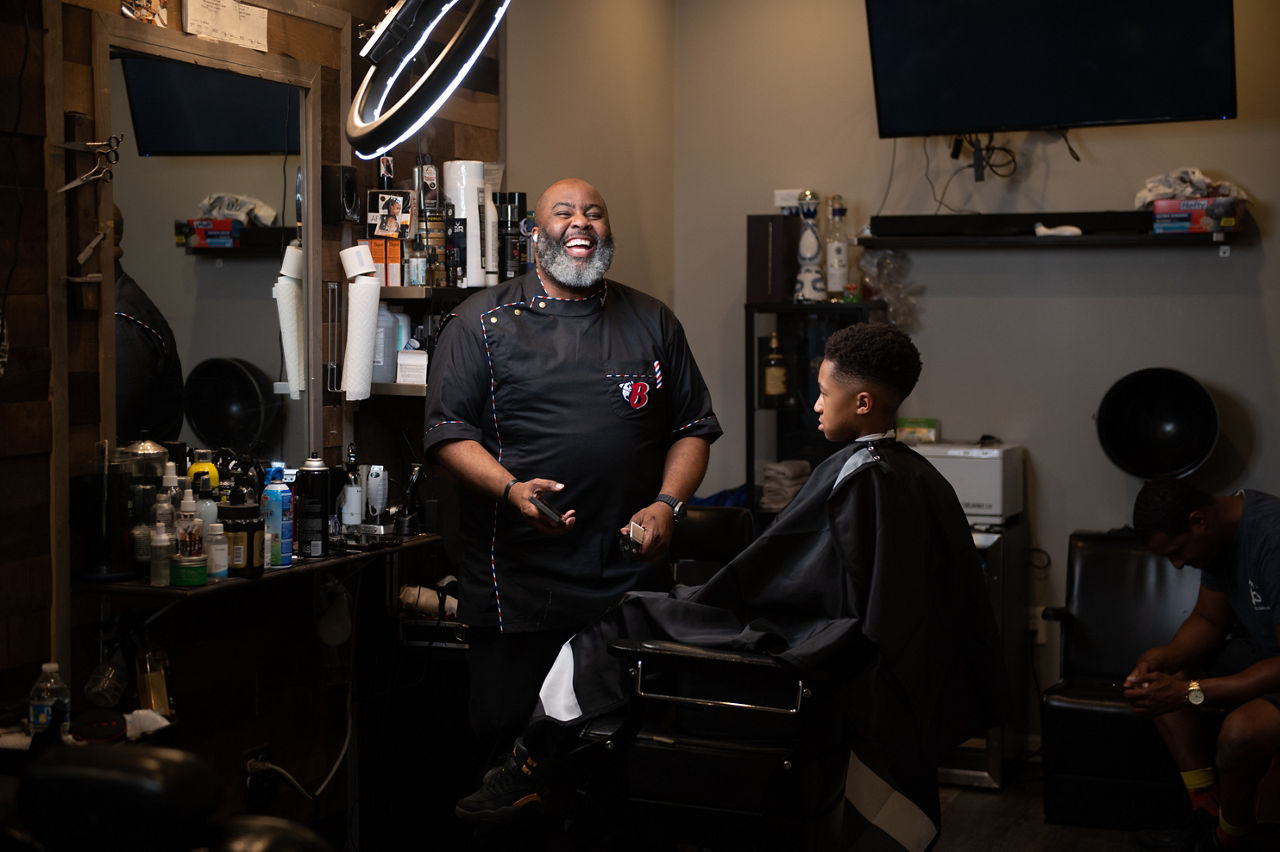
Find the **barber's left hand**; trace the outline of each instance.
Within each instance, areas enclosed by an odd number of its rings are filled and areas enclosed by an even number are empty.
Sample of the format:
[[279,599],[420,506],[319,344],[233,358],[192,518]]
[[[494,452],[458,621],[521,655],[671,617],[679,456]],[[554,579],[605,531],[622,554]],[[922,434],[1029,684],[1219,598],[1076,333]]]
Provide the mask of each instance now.
[[1179,677],[1161,672],[1148,672],[1142,681],[1125,688],[1124,695],[1137,713],[1150,716],[1160,715],[1176,710],[1193,707],[1187,702],[1186,695],[1189,682]]
[[[629,522],[638,524],[645,529],[645,540],[636,557],[646,561],[654,561],[664,556],[669,548],[674,528],[673,512],[666,503],[656,502],[633,514]],[[629,524],[620,529],[620,535],[627,535],[629,531]]]

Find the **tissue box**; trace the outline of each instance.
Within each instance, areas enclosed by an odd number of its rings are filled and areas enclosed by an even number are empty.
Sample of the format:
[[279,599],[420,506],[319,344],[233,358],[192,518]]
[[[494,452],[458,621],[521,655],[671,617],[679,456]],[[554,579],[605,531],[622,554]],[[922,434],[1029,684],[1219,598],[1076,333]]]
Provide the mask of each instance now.
[[1155,233],[1200,233],[1243,230],[1243,200],[1236,198],[1223,196],[1167,199],[1158,199],[1153,202],[1154,228]]

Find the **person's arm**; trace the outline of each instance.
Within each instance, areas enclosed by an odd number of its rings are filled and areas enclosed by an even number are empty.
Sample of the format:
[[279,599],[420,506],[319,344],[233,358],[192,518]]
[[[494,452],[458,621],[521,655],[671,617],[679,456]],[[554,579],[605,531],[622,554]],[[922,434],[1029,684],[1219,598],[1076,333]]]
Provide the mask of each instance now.
[[480,443],[470,440],[454,440],[438,445],[434,451],[435,459],[468,487],[490,497],[501,504],[505,496],[507,505],[515,509],[529,525],[548,533],[560,534],[570,531],[576,522],[574,509],[563,511],[563,523],[556,525],[545,517],[527,498],[563,490],[564,485],[553,480],[537,478],[522,482],[518,481],[508,489],[507,484],[515,479]]
[[[1268,693],[1280,692],[1280,657],[1272,657],[1258,662],[1238,673],[1230,676],[1202,679],[1199,682],[1207,703],[1239,704]],[[1280,628],[1276,628],[1277,638],[1280,639]]]
[[[1180,674],[1186,667],[1204,660],[1220,646],[1235,620],[1229,601],[1225,595],[1201,586],[1195,607],[1167,645],[1150,649],[1142,655],[1134,669],[1124,680],[1125,695],[1137,712],[1156,715],[1186,706],[1186,692],[1189,681]],[[1229,691],[1234,687],[1229,685],[1225,688]]]
[[[670,495],[686,503],[693,495],[705,475],[709,459],[709,442],[702,437],[690,436],[678,440],[669,447],[665,459],[660,493]],[[638,554],[641,559],[651,560],[659,558],[668,550],[674,530],[673,509],[667,504],[656,500],[636,512],[630,520],[645,528],[645,541]],[[626,534],[628,527],[623,527],[619,532]]]

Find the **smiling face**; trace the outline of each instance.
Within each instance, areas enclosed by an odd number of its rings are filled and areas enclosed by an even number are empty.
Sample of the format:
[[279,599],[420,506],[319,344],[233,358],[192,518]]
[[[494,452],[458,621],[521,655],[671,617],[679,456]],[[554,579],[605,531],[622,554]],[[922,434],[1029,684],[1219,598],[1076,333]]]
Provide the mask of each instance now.
[[612,262],[613,246],[607,208],[601,195],[593,186],[581,180],[569,179],[555,183],[542,194],[535,208],[535,256],[540,274],[559,285],[572,290],[590,289],[600,282]]

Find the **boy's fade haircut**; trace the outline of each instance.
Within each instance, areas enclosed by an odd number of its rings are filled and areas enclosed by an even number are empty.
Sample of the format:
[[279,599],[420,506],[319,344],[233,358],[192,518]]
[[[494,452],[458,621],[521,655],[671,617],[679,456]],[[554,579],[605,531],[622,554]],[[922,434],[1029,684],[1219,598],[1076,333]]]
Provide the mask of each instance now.
[[860,323],[838,330],[827,339],[823,357],[831,362],[837,375],[846,378],[867,380],[887,387],[898,396],[897,402],[901,403],[914,389],[923,367],[918,350],[908,335],[890,323]]

